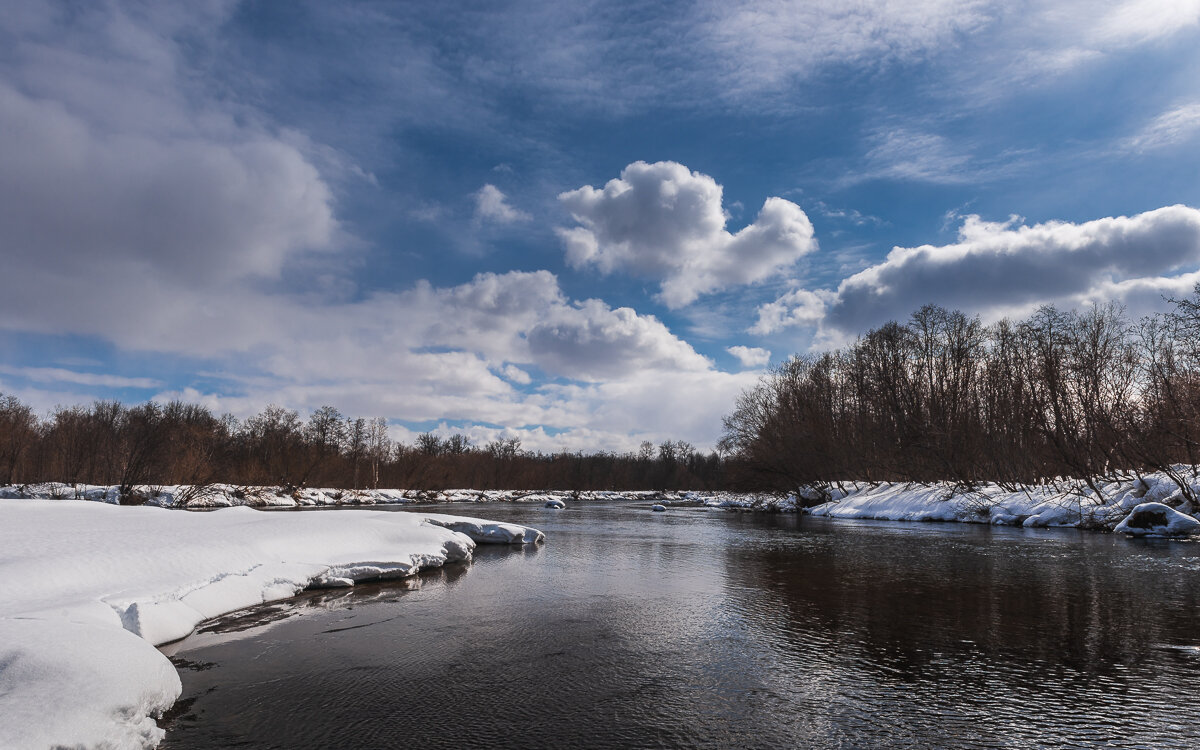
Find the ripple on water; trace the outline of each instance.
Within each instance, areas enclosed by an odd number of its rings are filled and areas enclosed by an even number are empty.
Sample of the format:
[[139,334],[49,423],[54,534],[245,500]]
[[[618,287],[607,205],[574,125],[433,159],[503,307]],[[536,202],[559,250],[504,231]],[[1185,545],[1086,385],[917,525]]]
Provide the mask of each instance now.
[[1198,545],[1148,545],[1105,535],[937,524],[840,523],[823,519],[675,510],[654,516],[630,505],[575,503],[567,514],[514,505],[489,505],[490,516],[544,528],[548,544],[528,551],[480,548],[474,564],[432,573],[404,586],[376,586],[309,598],[218,623],[182,647],[179,657],[211,668],[181,671],[191,708],[171,722],[164,747],[552,747],[804,747],[971,748],[1198,747],[1200,734],[1186,709],[1200,699],[1200,646],[1191,617],[1200,599]]

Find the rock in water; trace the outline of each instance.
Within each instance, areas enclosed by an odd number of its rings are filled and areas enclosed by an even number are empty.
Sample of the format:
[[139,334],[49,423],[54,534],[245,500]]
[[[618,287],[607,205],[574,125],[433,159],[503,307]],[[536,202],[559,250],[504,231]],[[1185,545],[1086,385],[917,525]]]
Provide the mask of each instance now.
[[656,504],[651,507],[651,511],[658,512],[666,512],[666,507],[660,504]]
[[1162,503],[1151,502],[1137,505],[1121,523],[1116,526],[1114,531],[1136,536],[1150,536],[1165,537],[1186,536],[1200,531],[1200,521],[1193,517],[1175,510]]
[[557,509],[565,509],[565,504],[563,501],[556,499],[551,499],[546,502],[544,507],[548,508]]

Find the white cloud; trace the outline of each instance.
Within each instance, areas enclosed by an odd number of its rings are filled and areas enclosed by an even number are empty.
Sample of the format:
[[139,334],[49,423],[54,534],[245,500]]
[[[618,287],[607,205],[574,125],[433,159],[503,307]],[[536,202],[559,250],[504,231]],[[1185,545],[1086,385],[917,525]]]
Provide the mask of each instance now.
[[1127,140],[1124,145],[1133,151],[1149,151],[1185,142],[1200,133],[1200,102],[1193,102],[1176,106],[1160,114],[1151,121],[1139,132]]
[[967,154],[958,150],[943,136],[899,128],[877,132],[874,137],[874,144],[864,157],[865,167],[863,174],[854,176],[848,179],[884,178],[942,183],[963,183],[972,176],[971,159]]
[[[739,393],[757,382],[761,372],[753,370],[734,373],[707,371],[636,374],[629,378],[585,385],[547,385],[544,389],[547,396],[589,413],[587,427],[598,432],[631,433],[638,438],[657,442],[664,439],[687,439],[706,451],[714,446],[721,434],[721,418],[730,412]],[[628,425],[638,425],[638,430],[629,430]]]
[[601,189],[585,186],[558,196],[580,226],[559,230],[569,265],[578,268],[594,266],[603,273],[621,271],[661,281],[659,299],[671,309],[687,305],[703,294],[765,280],[818,248],[810,221],[800,207],[779,197],[767,198],[755,222],[733,234],[725,230],[726,216],[722,206],[722,187],[712,178],[674,162],[645,163],[640,161],[628,165],[617,179],[611,180]]
[[738,359],[741,364],[745,367],[759,367],[764,366],[769,363],[771,355],[769,350],[762,348],[738,345],[727,347],[726,351]]
[[507,364],[499,371],[503,377],[511,382],[521,385],[527,385],[532,382],[532,378],[528,372],[512,364]]
[[[156,399],[181,398],[244,417],[275,401],[301,411],[332,403],[346,413],[408,421],[468,421],[522,430],[534,445],[627,446],[634,434],[704,441],[694,429],[700,412],[713,420],[703,434],[719,429],[721,402],[660,417],[647,429],[640,413],[606,403],[629,388],[643,394],[701,381],[729,381],[657,319],[595,300],[569,300],[551,272],[481,274],[463,284],[437,287],[423,281],[400,290],[360,293],[350,281],[325,148],[270,125],[256,110],[202,89],[175,39],[213,34],[227,18],[228,6],[147,6],[133,14],[116,5],[82,8],[77,22],[64,29],[57,18],[21,13],[21,43],[0,58],[0,217],[6,278],[21,280],[0,294],[0,328],[37,333],[95,336],[123,350],[203,369],[219,389],[54,368],[12,368],[6,372],[21,383],[73,383],[81,393],[23,387],[15,393],[34,405],[87,402],[89,388],[157,387]],[[475,197],[483,219],[522,219],[497,188],[485,188]],[[583,401],[570,401],[571,387],[590,394]]]
[[[1162,296],[1185,293],[1197,277],[1200,264],[1200,210],[1177,204],[1129,217],[1110,217],[1082,223],[1048,222],[1026,227],[1015,217],[1006,223],[986,222],[975,216],[966,216],[956,244],[893,249],[885,260],[843,280],[835,292],[812,293],[801,290],[761,310],[757,330],[764,333],[788,324],[789,310],[809,301],[809,313],[798,315],[795,324],[817,322],[827,336],[858,332],[891,319],[902,319],[925,303],[934,303],[995,319],[1007,315],[1022,316],[1043,303],[1073,307],[1093,301],[1115,300],[1127,304],[1134,316],[1163,306]],[[824,316],[817,317],[817,301],[824,296]]]
[[1187,28],[1200,25],[1200,0],[1127,0],[1099,15],[1089,34],[1096,43],[1108,46],[1121,46],[1144,43],[1173,35]]
[[14,367],[0,364],[0,374],[20,377],[32,382],[41,383],[67,383],[86,386],[94,386],[112,388],[133,388],[150,389],[162,387],[163,382],[151,378],[118,376],[109,374],[80,372],[61,368],[33,367]]
[[758,307],[756,323],[747,330],[750,334],[767,335],[786,328],[801,326],[815,325],[824,318],[825,312],[827,292],[798,289],[784,294],[775,301]]
[[630,308],[612,309],[601,301],[592,299],[570,306],[562,306],[550,311],[546,318],[529,329],[526,335],[531,357],[544,370],[578,379],[596,381],[618,377],[634,368],[643,372],[661,370],[684,371],[704,371],[712,364],[693,350],[690,345],[675,336],[653,316],[640,315]]
[[100,285],[131,275],[191,283],[277,278],[290,261],[310,251],[328,251],[338,237],[332,192],[310,158],[310,152],[331,159],[329,151],[312,148],[301,135],[273,129],[234,104],[208,97],[181,69],[181,52],[174,40],[185,29],[198,37],[216,31],[228,9],[214,3],[129,11],[117,4],[91,7],[70,15],[29,13],[20,17],[21,34],[0,65],[0,127],[5,145],[0,151],[0,232],[5,238],[6,270],[13,274],[56,263],[63,274],[79,274]]
[[[544,426],[545,446],[626,446],[635,434],[653,439],[684,438],[703,446],[712,444],[726,401],[706,401],[702,409],[654,413],[655,420],[605,400],[629,393],[646,394],[685,383],[699,401],[703,381],[718,384],[713,399],[727,395],[729,378],[655,318],[594,300],[572,301],[564,296],[553,274],[541,271],[480,274],[465,284],[441,288],[422,282],[403,292],[376,293],[358,301],[310,303],[305,297],[282,294],[180,295],[162,309],[167,323],[94,330],[123,348],[180,354],[207,363],[225,383],[219,394],[185,388],[160,391],[156,399],[181,398],[244,417],[272,402],[303,410],[331,403],[349,415],[377,415],[404,421],[462,420],[527,429]],[[102,295],[111,305],[108,318],[117,313],[132,320],[160,302],[151,289],[147,296]],[[88,314],[59,312],[56,330],[77,331],[88,327]],[[699,413],[714,421],[698,433]]]
[[888,62],[918,59],[955,45],[960,37],[987,28],[997,14],[997,4],[988,0],[921,0],[900,3],[883,0],[796,2],[789,0],[757,0],[735,3],[707,0],[705,10],[704,38],[730,82],[742,97],[784,86],[793,77],[810,75],[826,65]]
[[517,209],[509,204],[504,193],[490,183],[485,185],[473,195],[476,203],[475,214],[476,220],[507,224],[528,220],[532,217],[527,213]]

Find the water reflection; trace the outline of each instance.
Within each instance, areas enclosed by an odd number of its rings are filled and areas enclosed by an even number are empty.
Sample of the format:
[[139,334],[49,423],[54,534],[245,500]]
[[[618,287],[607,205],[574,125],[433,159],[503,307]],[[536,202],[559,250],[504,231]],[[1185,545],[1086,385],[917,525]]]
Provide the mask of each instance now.
[[203,669],[182,668],[189,713],[169,726],[167,749],[238,744],[255,747],[461,747],[915,747],[1196,747],[1200,734],[1178,708],[1200,699],[1200,643],[1193,633],[1200,545],[1146,542],[1071,531],[1029,531],[952,525],[852,523],[803,518],[674,510],[660,515],[635,505],[599,504],[552,513],[536,507],[490,505],[488,516],[544,528],[548,544],[523,550],[480,547],[473,566],[446,567],[407,586],[389,584],[313,595],[291,605],[263,608],[206,629],[178,655]]
[[871,743],[966,747],[1047,746],[1194,746],[1199,736],[1162,697],[1200,694],[1194,633],[1187,614],[1197,603],[1196,581],[1189,570],[1195,551],[1189,545],[1131,542],[1122,538],[1074,532],[1030,532],[982,527],[936,527],[914,530],[882,524],[855,525],[806,519],[806,534],[791,545],[727,551],[731,601],[758,638],[772,641],[780,653],[791,652],[804,669],[838,675],[827,683],[839,726],[879,736]]

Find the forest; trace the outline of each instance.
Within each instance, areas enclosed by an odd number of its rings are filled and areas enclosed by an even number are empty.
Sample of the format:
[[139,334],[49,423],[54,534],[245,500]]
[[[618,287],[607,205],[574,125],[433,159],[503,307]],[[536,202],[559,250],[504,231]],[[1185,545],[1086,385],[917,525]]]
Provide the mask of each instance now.
[[1171,301],[1171,310],[1131,322],[1121,307],[1110,303],[1070,312],[1045,305],[1023,320],[1002,320],[986,326],[978,318],[932,305],[924,306],[904,322],[890,322],[862,335],[850,346],[816,355],[792,357],[742,394],[727,419],[721,446],[737,483],[759,489],[791,490],[845,480],[888,481],[947,481],[966,489],[991,481],[1010,489],[1066,480],[1095,489],[1099,482],[1154,471],[1167,473],[1192,501],[1200,435],[1200,284],[1188,298]]
[[306,420],[296,411],[273,405],[242,422],[229,415],[218,417],[204,406],[174,401],[163,404],[151,402],[131,406],[107,399],[85,406],[57,407],[44,419],[16,397],[0,394],[0,486],[48,481],[119,486],[122,496],[132,498],[134,486],[221,483],[299,487],[445,489],[710,489],[720,485],[724,463],[717,454],[704,455],[684,441],[643,442],[638,451],[624,454],[563,452],[547,454],[522,450],[518,438],[501,439],[477,447],[463,434],[420,433],[412,445],[390,439],[385,419],[347,418],[331,405],[318,408]]

